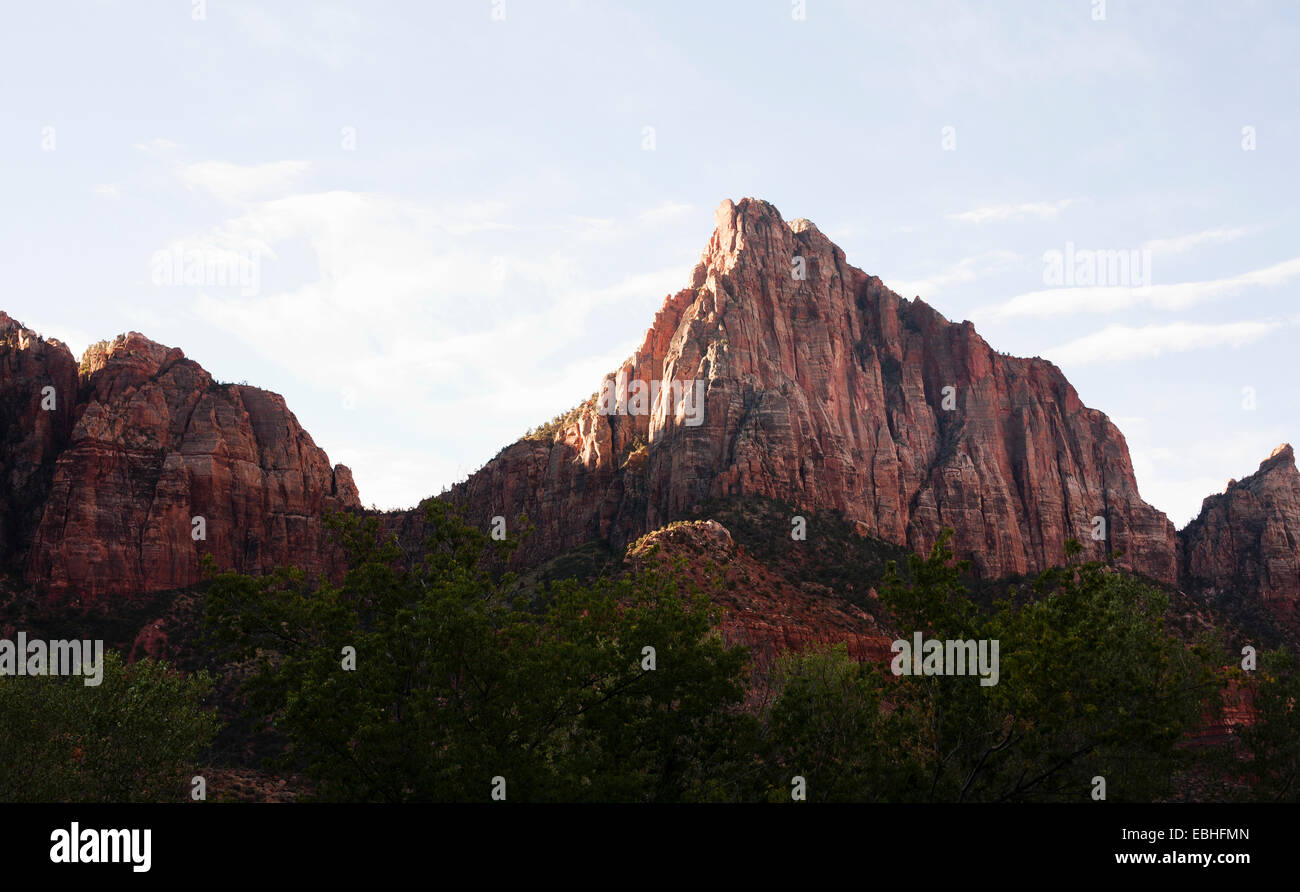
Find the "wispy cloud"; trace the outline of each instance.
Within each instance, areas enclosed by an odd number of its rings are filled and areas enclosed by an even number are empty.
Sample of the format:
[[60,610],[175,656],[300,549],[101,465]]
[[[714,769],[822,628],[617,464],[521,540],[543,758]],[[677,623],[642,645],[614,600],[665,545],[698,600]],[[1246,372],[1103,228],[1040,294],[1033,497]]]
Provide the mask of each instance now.
[[1277,321],[1252,321],[1217,324],[1179,322],[1133,327],[1121,325],[1111,325],[1097,332],[1067,342],[1045,352],[1045,357],[1064,366],[1153,358],[1163,354],[1224,346],[1239,347],[1258,340],[1285,325]]
[[1030,218],[1046,219],[1058,216],[1067,207],[1078,202],[1074,199],[1064,199],[1056,202],[1037,202],[1017,204],[987,206],[959,213],[947,215],[947,219],[958,222],[980,224]]
[[639,221],[648,225],[661,225],[676,222],[688,216],[694,209],[691,204],[666,201],[664,203],[641,213],[638,217]]
[[159,158],[180,148],[180,144],[172,140],[160,137],[156,137],[143,142],[133,144],[135,148],[154,158]]
[[311,166],[307,161],[285,161],[243,165],[220,161],[205,161],[181,165],[176,172],[181,181],[191,188],[204,189],[223,201],[238,203],[251,199],[282,194],[293,186]]
[[1235,228],[1219,228],[1176,237],[1148,241],[1143,247],[1155,254],[1174,254],[1183,253],[1201,245],[1235,241],[1248,233],[1244,227]]
[[1019,261],[1020,256],[1014,252],[1006,250],[996,250],[965,258],[934,274],[915,280],[887,280],[886,285],[903,296],[921,296],[927,298],[939,293],[949,286],[971,282],[983,276],[1003,270]]
[[1178,440],[1172,445],[1159,424],[1121,425],[1129,442],[1131,458],[1143,498],[1166,512],[1177,527],[1181,528],[1198,515],[1206,496],[1225,491],[1229,479],[1240,479],[1254,472],[1277,444],[1296,436],[1291,426],[1264,424],[1262,428],[1215,426]]
[[1103,286],[1052,288],[1020,294],[1001,303],[977,309],[972,315],[974,320],[1011,317],[1060,317],[1082,313],[1105,314],[1147,306],[1162,310],[1182,310],[1210,300],[1238,295],[1250,288],[1278,286],[1300,276],[1300,258],[1294,258],[1271,266],[1228,277],[1209,280],[1140,287],[1130,286]]
[[[379,194],[335,190],[251,203],[240,215],[184,242],[210,251],[235,250],[272,259],[276,250],[288,257],[311,258],[305,268],[264,264],[264,280],[280,283],[250,297],[217,291],[200,293],[193,308],[202,323],[227,332],[269,360],[297,370],[312,369],[312,384],[322,392],[349,393],[359,419],[400,417],[415,437],[438,443],[443,418],[484,418],[479,436],[499,445],[598,388],[601,376],[628,356],[641,342],[635,329],[625,339],[604,341],[604,314],[621,319],[623,308],[654,303],[681,287],[688,270],[679,266],[618,276],[592,275],[586,258],[607,251],[606,242],[592,242],[592,233],[635,243],[646,224],[635,211],[624,219],[569,218],[565,225],[520,225],[519,246],[502,258],[493,218],[516,219],[518,210],[490,201],[432,206]],[[409,466],[370,462],[354,469],[365,499],[382,505],[405,504],[410,492],[436,492],[451,470],[434,459],[412,480]],[[352,449],[365,450],[364,435],[339,428],[330,457],[347,461]],[[608,350],[592,351],[591,343],[604,343]]]

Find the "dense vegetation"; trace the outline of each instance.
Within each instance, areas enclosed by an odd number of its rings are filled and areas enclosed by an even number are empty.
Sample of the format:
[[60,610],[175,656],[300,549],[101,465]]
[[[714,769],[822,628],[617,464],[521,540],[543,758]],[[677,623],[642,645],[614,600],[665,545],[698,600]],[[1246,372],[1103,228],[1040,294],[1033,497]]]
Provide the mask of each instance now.
[[[408,569],[373,517],[332,518],[352,557],[350,570],[338,586],[288,570],[267,578],[215,575],[207,600],[208,630],[222,658],[255,666],[248,688],[250,708],[286,741],[281,766],[307,772],[320,799],[379,801],[484,801],[495,795],[513,801],[786,801],[801,794],[811,801],[1089,801],[1104,782],[1106,799],[1141,801],[1169,797],[1189,771],[1205,770],[1213,754],[1183,743],[1217,702],[1228,675],[1221,642],[1185,643],[1166,629],[1167,595],[1101,564],[1087,563],[1048,572],[989,607],[977,606],[943,538],[929,556],[890,566],[880,597],[901,637],[999,641],[999,683],[983,686],[975,675],[893,675],[888,665],[860,664],[835,647],[787,655],[760,687],[750,676],[745,650],[727,646],[715,632],[716,610],[670,565],[544,586],[539,598],[517,599],[518,580],[494,569],[510,546],[469,527],[443,502],[427,505],[431,535],[424,560]],[[1239,682],[1259,688],[1260,723],[1242,739],[1249,763],[1224,763],[1220,771],[1261,774],[1249,788],[1268,798],[1296,798],[1296,677],[1281,655],[1268,655],[1260,672]]]
[[[839,645],[786,654],[763,672],[717,634],[718,611],[673,562],[639,561],[631,573],[606,545],[576,562],[583,574],[561,562],[527,583],[500,569],[512,547],[468,526],[444,501],[426,505],[430,535],[424,558],[413,567],[374,517],[342,515],[329,519],[351,554],[350,569],[338,586],[288,568],[266,578],[214,572],[204,600],[211,658],[245,681],[246,712],[230,727],[275,744],[275,768],[305,774],[315,798],[351,801],[508,801],[743,802],[1090,801],[1103,785],[1109,801],[1151,801],[1195,794],[1269,801],[1300,800],[1300,674],[1286,649],[1263,652],[1252,672],[1217,638],[1193,642],[1170,631],[1168,594],[1100,563],[1076,563],[999,591],[997,599],[974,598],[966,567],[953,562],[945,535],[925,558],[868,547],[857,555],[849,528],[819,519],[817,552],[805,566],[783,530],[785,507],[772,507],[783,536],[764,536],[772,520],[756,509],[726,516],[736,538],[796,569],[834,564],[816,580],[879,589],[878,611],[901,638],[999,642],[998,683],[981,686],[978,674],[894,675],[889,660],[859,663]],[[214,755],[213,678],[145,659],[128,665],[110,649],[100,687],[84,686],[81,677],[0,677],[0,799],[8,801],[183,801]],[[1256,718],[1227,749],[1188,745],[1229,686],[1232,695],[1253,705]]]
[[179,802],[189,798],[194,770],[213,739],[217,720],[203,704],[212,682],[206,674],[183,676],[164,664],[146,659],[127,665],[115,651],[105,651],[101,684],[88,687],[81,676],[0,676],[0,716],[4,716],[4,733],[0,735],[0,802]]

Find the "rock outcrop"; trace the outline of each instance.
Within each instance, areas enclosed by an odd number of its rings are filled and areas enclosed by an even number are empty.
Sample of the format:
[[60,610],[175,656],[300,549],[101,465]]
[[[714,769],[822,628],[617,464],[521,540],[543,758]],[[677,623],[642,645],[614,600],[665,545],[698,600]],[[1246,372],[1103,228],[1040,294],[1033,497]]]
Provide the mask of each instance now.
[[1206,497],[1200,515],[1179,534],[1180,560],[1185,589],[1212,595],[1229,591],[1246,592],[1267,602],[1300,600],[1300,477],[1292,447],[1284,443],[1261,464],[1257,472],[1244,479],[1230,482],[1223,493]]
[[776,656],[787,650],[804,651],[817,646],[842,645],[854,659],[876,663],[888,662],[893,637],[871,614],[840,596],[807,581],[800,585],[791,579],[789,568],[776,567],[756,558],[734,542],[729,531],[714,520],[675,523],[642,537],[629,546],[624,562],[629,569],[657,562],[667,565],[683,559],[685,577],[703,591],[709,592],[712,603],[723,612],[718,629],[728,644],[748,647],[753,668],[759,675],[769,670]]
[[683,514],[706,497],[754,495],[786,500],[810,510],[837,509],[865,533],[919,550],[928,548],[944,526],[955,528],[954,548],[985,578],[1032,572],[1063,561],[1065,540],[1079,539],[1091,557],[1122,549],[1122,564],[1164,582],[1176,581],[1177,559],[1174,527],[1139,496],[1124,437],[1103,413],[1085,407],[1057,367],[1043,360],[1014,358],[994,352],[968,322],[951,323],[920,300],[906,300],[845,261],[844,253],[805,219],[786,223],[770,203],[724,201],[716,213],[716,228],[687,288],[667,298],[641,346],[606,383],[607,399],[588,400],[550,437],[520,440],[447,495],[485,527],[493,516],[527,515],[538,529],[516,556],[522,562],[541,560],[599,536],[619,547]]
[[[135,332],[90,347],[78,368],[65,346],[41,339],[5,317],[0,318],[0,409],[5,420],[0,465],[11,486],[4,516],[7,561],[52,598],[87,605],[108,597],[127,597],[191,585],[199,580],[201,555],[212,554],[220,568],[260,573],[288,563],[316,572],[335,568],[338,556],[327,542],[321,520],[327,510],[360,507],[349,469],[331,465],[278,395],[254,387],[220,384],[178,349],[164,347]],[[57,391],[57,411],[43,411],[39,400],[48,381]]]
[[45,507],[56,458],[67,444],[73,426],[78,380],[78,365],[67,346],[56,340],[46,340],[0,311],[0,478],[0,558],[10,572],[17,570],[13,563],[27,552],[31,532]]

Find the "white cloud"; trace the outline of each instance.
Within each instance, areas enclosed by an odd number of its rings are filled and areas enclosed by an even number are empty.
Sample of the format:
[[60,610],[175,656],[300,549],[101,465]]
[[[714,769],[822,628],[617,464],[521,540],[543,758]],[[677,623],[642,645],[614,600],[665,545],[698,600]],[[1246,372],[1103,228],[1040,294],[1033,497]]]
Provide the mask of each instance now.
[[897,293],[906,297],[919,296],[927,299],[939,293],[949,286],[973,281],[980,277],[1005,269],[1020,259],[1014,251],[997,250],[965,258],[939,272],[914,280],[886,280],[886,284]]
[[1067,207],[1078,202],[1073,199],[1064,199],[1054,202],[1037,202],[1012,205],[999,205],[983,207],[960,213],[947,215],[947,219],[955,221],[978,224],[1023,219],[1029,217],[1041,219],[1056,217]]
[[689,204],[666,201],[663,204],[645,211],[638,215],[638,220],[642,223],[648,225],[662,225],[677,222],[687,216],[695,209]]
[[91,191],[95,194],[111,198],[120,198],[120,190],[117,184],[98,184],[93,186]]
[[1175,237],[1148,241],[1143,247],[1155,254],[1172,254],[1183,253],[1200,245],[1235,241],[1246,234],[1246,228],[1221,228]]
[[[638,244],[638,217],[599,223],[573,216],[565,226],[517,224],[521,234],[511,239],[511,254],[499,264],[493,212],[510,217],[510,209],[490,203],[434,208],[382,195],[338,191],[294,196],[250,204],[243,214],[206,233],[180,240],[187,248],[206,243],[214,250],[275,251],[286,260],[263,266],[262,281],[283,283],[243,297],[232,289],[201,294],[196,303],[198,318],[311,381],[322,405],[338,405],[345,390],[357,408],[339,418],[318,416],[309,429],[335,460],[351,464],[364,502],[402,506],[454,479],[452,455],[490,454],[598,389],[600,378],[640,346],[644,328],[658,302],[684,285],[690,270],[680,265],[613,278],[591,272],[590,256],[607,253],[605,243],[592,243],[592,230]],[[388,430],[397,442],[423,442],[433,452],[426,466],[417,468],[398,447],[392,463],[372,458],[386,449],[372,439],[375,429]],[[647,313],[633,327],[634,338],[628,338],[628,312]]]
[[1280,285],[1300,276],[1300,257],[1264,268],[1220,279],[1141,287],[1123,286],[1105,286],[1053,288],[1020,294],[999,304],[980,308],[972,313],[974,320],[1002,317],[1058,317],[1081,313],[1112,313],[1144,305],[1163,310],[1182,310],[1209,300],[1237,295],[1250,288]]
[[223,201],[241,203],[254,198],[282,194],[288,190],[306,173],[310,166],[307,161],[283,161],[244,165],[221,161],[196,162],[180,166],[176,172],[181,181],[191,188],[204,189]]
[[1099,362],[1112,362],[1156,357],[1165,353],[1182,352],[1210,347],[1225,346],[1239,347],[1264,337],[1282,326],[1280,322],[1240,322],[1220,324],[1200,324],[1181,322],[1137,327],[1112,325],[1102,330],[1070,341],[1045,352],[1045,357],[1061,365],[1080,365]]

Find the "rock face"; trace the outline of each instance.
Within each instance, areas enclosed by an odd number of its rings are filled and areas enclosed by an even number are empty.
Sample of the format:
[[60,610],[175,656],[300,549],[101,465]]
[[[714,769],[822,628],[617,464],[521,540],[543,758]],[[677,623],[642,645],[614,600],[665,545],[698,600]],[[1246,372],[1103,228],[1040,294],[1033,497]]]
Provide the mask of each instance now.
[[1240,481],[1231,481],[1223,493],[1206,497],[1200,515],[1179,534],[1180,556],[1184,586],[1191,591],[1218,592],[1230,590],[1247,591],[1266,601],[1294,601],[1300,598],[1300,477],[1292,447],[1284,443],[1263,462],[1256,473]]
[[[1034,572],[1063,561],[1065,540],[1077,539],[1091,558],[1122,549],[1121,564],[1150,577],[1198,591],[1235,589],[1293,605],[1300,601],[1300,479],[1290,447],[1281,448],[1251,477],[1206,500],[1202,516],[1182,533],[1139,497],[1124,437],[1101,412],[1087,408],[1054,364],[998,354],[967,323],[953,324],[919,299],[907,300],[846,262],[844,254],[805,219],[787,222],[766,202],[747,199],[718,207],[716,228],[685,289],[667,297],[639,349],[610,376],[601,394],[577,408],[557,429],[518,441],[445,497],[462,504],[481,529],[526,514],[536,529],[516,553],[516,562],[533,565],[599,538],[619,548],[690,513],[704,499],[755,496],[783,501],[810,515],[838,511],[859,533],[923,552],[944,527],[955,528],[954,548],[985,579]],[[338,569],[340,556],[327,542],[321,519],[326,510],[360,507],[349,469],[332,466],[278,396],[250,386],[221,385],[181,353],[134,333],[91,347],[78,365],[65,345],[43,339],[0,314],[0,569],[80,604],[182,587],[198,580],[201,554],[212,554],[220,567],[258,573],[289,563],[313,572]],[[412,550],[424,542],[420,511],[389,514],[385,521]],[[761,631],[760,610],[749,604],[747,628]],[[206,539],[194,540],[194,518],[202,518]]]
[[73,426],[78,378],[77,363],[67,346],[56,340],[46,341],[0,311],[0,477],[0,557],[8,559],[24,553],[31,532],[43,509],[57,456],[66,445]]
[[[5,337],[0,355],[0,408],[5,423],[0,468],[10,482],[10,504],[5,506],[6,559],[52,597],[86,605],[107,597],[125,597],[190,585],[200,578],[200,556],[211,553],[221,568],[261,573],[284,563],[315,571],[330,569],[336,558],[324,535],[322,516],[329,509],[360,507],[349,469],[332,467],[278,395],[252,387],[220,384],[178,349],[169,349],[134,332],[89,348],[79,368],[64,345],[43,341],[3,316],[0,327]],[[40,411],[41,387],[52,381],[58,396],[58,411]],[[202,518],[203,538],[196,538],[195,518]]]
[[[954,548],[983,577],[1032,572],[1063,561],[1065,540],[1078,539],[1091,557],[1122,548],[1122,565],[1169,583],[1178,573],[1173,524],[1139,497],[1124,437],[1103,413],[1085,407],[1057,367],[1041,359],[1017,359],[994,352],[968,322],[954,325],[919,299],[908,301],[845,261],[845,254],[805,219],[788,222],[767,202],[746,199],[718,207],[715,230],[687,288],[668,297],[641,345],[607,383],[608,400],[588,400],[553,437],[520,440],[448,495],[485,527],[493,516],[527,516],[538,528],[516,556],[522,562],[540,560],[600,536],[618,547],[674,519],[705,497],[757,495],[790,501],[809,510],[838,509],[863,532],[919,550],[928,548],[945,525],[955,528]],[[681,399],[674,399],[673,382],[685,382]],[[702,389],[699,403],[692,402],[694,382]]]

